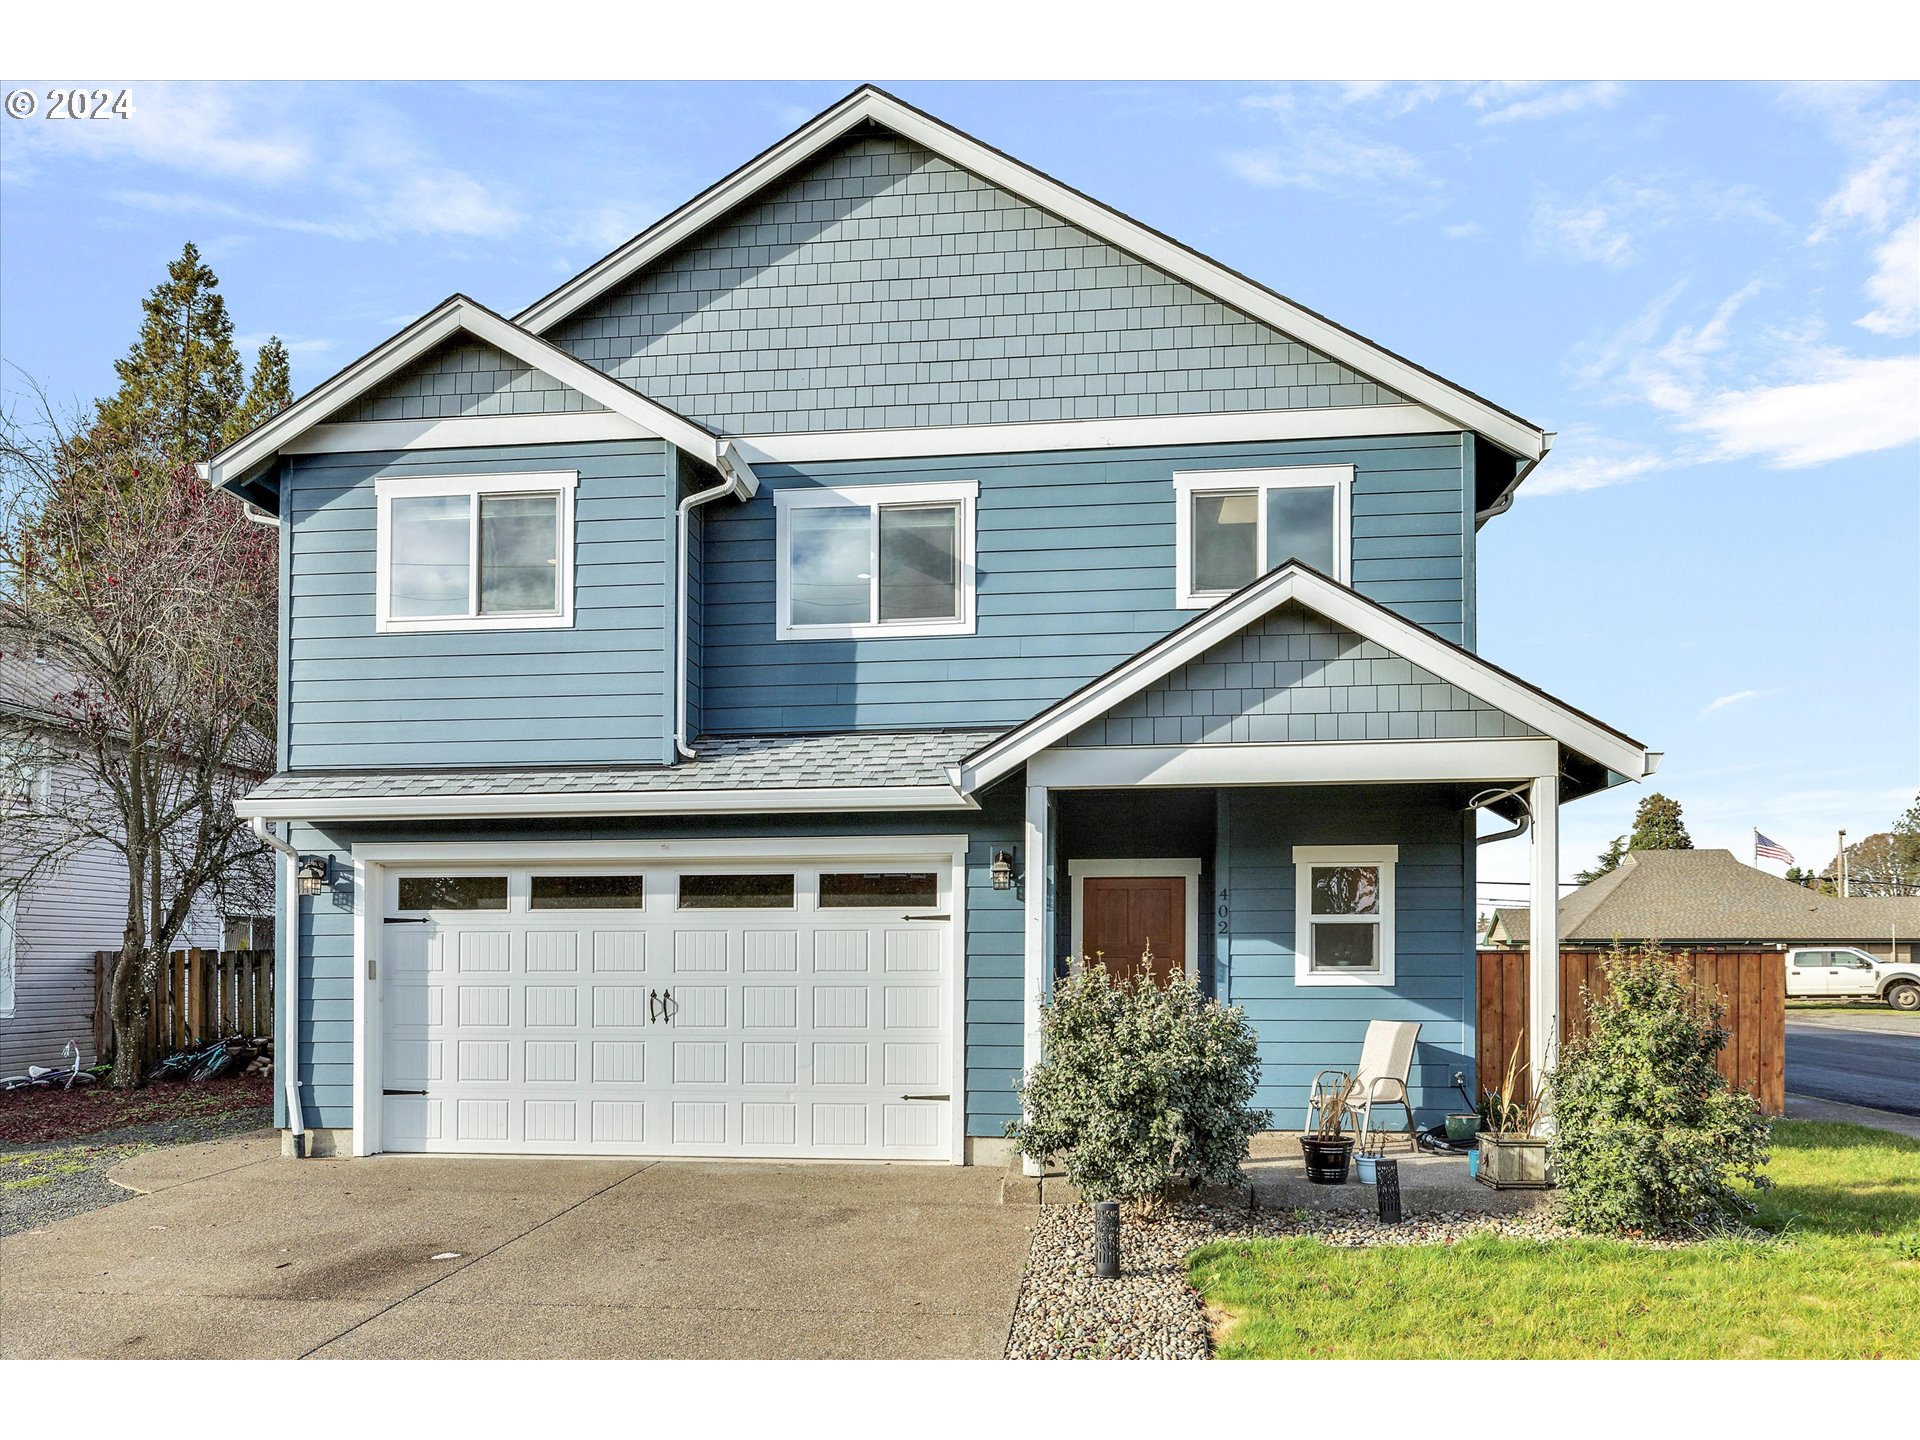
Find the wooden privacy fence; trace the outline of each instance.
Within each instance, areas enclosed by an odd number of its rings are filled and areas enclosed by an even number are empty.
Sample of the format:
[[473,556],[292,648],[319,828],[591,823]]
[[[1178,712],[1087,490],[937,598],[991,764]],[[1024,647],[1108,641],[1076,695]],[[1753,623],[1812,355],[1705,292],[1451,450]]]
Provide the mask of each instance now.
[[[1731,1084],[1753,1094],[1770,1114],[1784,1112],[1785,955],[1778,951],[1704,951],[1676,955],[1673,962],[1690,972],[1695,992],[1724,1005],[1723,1024],[1731,1035],[1716,1064]],[[1527,950],[1482,950],[1478,952],[1478,1004],[1477,1059],[1481,1091],[1498,1086],[1517,1042],[1525,1060],[1529,987]],[[1561,1004],[1559,1042],[1587,1035],[1586,993],[1606,994],[1605,950],[1563,949],[1560,955]]]
[[[196,948],[171,952],[157,977],[147,1027],[156,1052],[162,1054],[229,1034],[265,1038],[274,1034],[274,951],[220,951]],[[107,1054],[112,1045],[107,989],[117,952],[101,952],[95,952],[94,1024],[96,1054]]]

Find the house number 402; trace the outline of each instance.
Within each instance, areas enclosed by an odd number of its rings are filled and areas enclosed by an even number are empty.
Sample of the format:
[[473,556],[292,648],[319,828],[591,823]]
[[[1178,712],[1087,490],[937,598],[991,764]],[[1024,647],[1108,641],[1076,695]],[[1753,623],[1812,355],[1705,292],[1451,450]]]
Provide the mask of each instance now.
[[1227,891],[1223,890],[1218,893],[1216,911],[1216,934],[1222,936],[1228,935],[1230,910],[1228,895]]

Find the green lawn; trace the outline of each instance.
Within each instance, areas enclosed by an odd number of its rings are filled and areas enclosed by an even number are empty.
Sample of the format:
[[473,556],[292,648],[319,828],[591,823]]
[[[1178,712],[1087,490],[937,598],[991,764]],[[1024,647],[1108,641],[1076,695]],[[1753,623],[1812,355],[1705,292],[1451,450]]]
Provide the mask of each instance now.
[[1539,1241],[1485,1237],[1450,1246],[1399,1246],[1347,1251],[1305,1238],[1203,1246],[1189,1257],[1190,1276],[1218,1316],[1218,1354],[1224,1358],[1653,1358],[1920,1357],[1920,1142],[1863,1127],[1783,1120],[1776,1124],[1771,1190],[1761,1197],[1760,1225],[1783,1236],[1779,1241],[1714,1241],[1683,1249],[1660,1250],[1603,1240]]

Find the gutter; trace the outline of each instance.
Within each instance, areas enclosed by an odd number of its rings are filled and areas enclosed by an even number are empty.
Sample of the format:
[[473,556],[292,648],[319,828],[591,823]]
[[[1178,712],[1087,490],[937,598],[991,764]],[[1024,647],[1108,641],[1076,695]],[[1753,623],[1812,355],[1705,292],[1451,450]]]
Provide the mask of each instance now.
[[300,906],[297,875],[298,853],[292,845],[273,834],[268,821],[256,815],[249,823],[256,838],[283,856],[284,904],[277,947],[285,959],[281,1057],[294,1159],[306,1157],[306,1138],[300,1094],[299,1065],[299,932]]
[[759,490],[759,479],[729,439],[718,442],[711,462],[723,478],[720,484],[684,497],[676,509],[677,568],[676,599],[675,715],[673,741],[678,758],[697,759],[687,734],[687,674],[689,635],[687,592],[690,511],[696,506],[729,496],[742,501],[752,498]]

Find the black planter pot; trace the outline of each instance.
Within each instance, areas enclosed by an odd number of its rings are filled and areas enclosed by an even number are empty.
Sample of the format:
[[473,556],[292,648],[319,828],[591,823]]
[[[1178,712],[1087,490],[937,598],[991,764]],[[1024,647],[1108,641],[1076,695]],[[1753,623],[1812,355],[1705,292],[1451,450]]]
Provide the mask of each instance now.
[[1344,1184],[1347,1180],[1350,1160],[1354,1142],[1351,1137],[1343,1136],[1330,1139],[1303,1135],[1300,1140],[1305,1162],[1307,1177],[1311,1183],[1333,1185]]

